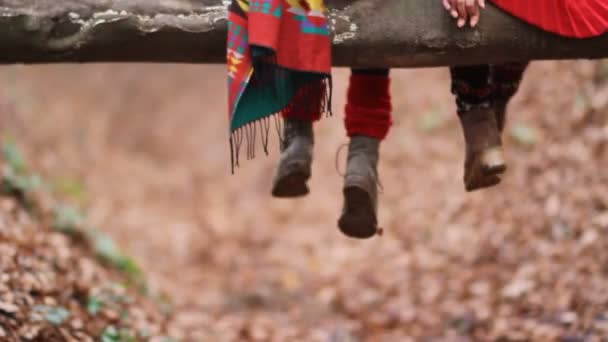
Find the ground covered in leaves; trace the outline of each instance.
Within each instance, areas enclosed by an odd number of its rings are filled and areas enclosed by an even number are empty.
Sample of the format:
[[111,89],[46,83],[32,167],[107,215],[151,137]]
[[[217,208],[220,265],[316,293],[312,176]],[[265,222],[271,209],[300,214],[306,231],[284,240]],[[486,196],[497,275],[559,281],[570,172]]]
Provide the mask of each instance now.
[[[534,64],[513,104],[506,141],[509,170],[500,187],[467,195],[462,184],[463,141],[454,112],[446,69],[394,71],[395,126],[382,149],[381,174],[384,190],[380,200],[380,222],[386,234],[368,241],[352,241],[340,235],[335,225],[341,206],[340,177],[335,167],[336,151],[345,140],[341,117],[347,70],[337,70],[335,116],[318,124],[311,196],[291,202],[269,197],[270,179],[278,154],[276,138],[272,155],[244,163],[234,176],[230,175],[223,67],[134,65],[7,67],[0,70],[0,118],[2,135],[23,151],[31,169],[40,174],[40,181],[18,167],[9,174],[11,196],[0,199],[0,331],[7,340],[47,335],[63,341],[113,335],[108,341],[146,340],[150,336],[188,341],[602,341],[608,334],[608,174],[603,169],[608,163],[608,66],[598,62],[550,62]],[[42,199],[30,200],[21,193],[46,193]],[[28,190],[41,182],[43,190]]]
[[42,181],[38,176],[28,173],[24,161],[13,143],[4,143],[1,163],[2,175],[0,202],[0,341],[135,341],[143,338],[156,341],[171,341],[162,335],[163,317],[159,308],[152,299],[144,299],[143,276],[132,259],[122,254],[111,238],[101,231],[86,228],[77,211],[54,200],[52,193],[45,191]]

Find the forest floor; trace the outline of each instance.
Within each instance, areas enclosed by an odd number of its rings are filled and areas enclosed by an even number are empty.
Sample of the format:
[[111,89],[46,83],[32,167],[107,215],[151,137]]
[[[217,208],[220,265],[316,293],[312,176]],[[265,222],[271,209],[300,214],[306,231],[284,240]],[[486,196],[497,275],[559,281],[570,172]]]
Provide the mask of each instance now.
[[[336,70],[334,116],[318,123],[311,196],[296,200],[279,200],[269,197],[271,176],[279,153],[275,136],[269,158],[259,151],[256,160],[243,162],[235,175],[230,175],[224,68],[220,66],[128,65],[3,67],[0,71],[0,134],[15,141],[29,164],[57,194],[39,199],[42,214],[28,213],[13,196],[0,198],[0,333],[10,340],[49,337],[79,341],[104,335],[104,342],[148,339],[194,341],[599,341],[608,334],[608,175],[602,167],[608,165],[608,63],[572,61],[534,63],[510,109],[511,116],[505,140],[509,169],[500,187],[469,194],[462,187],[463,141],[450,92],[447,69],[404,70],[393,73],[395,124],[382,149],[380,172],[384,189],[380,199],[379,219],[385,235],[365,241],[353,241],[341,235],[335,225],[341,208],[341,180],[335,165],[336,151],[346,140],[342,123],[342,110],[348,70]],[[79,218],[74,212],[53,205],[58,198],[86,213],[86,220],[76,219],[79,226],[96,227],[83,232],[60,234],[52,215]],[[108,235],[138,264],[100,242],[109,243]]]

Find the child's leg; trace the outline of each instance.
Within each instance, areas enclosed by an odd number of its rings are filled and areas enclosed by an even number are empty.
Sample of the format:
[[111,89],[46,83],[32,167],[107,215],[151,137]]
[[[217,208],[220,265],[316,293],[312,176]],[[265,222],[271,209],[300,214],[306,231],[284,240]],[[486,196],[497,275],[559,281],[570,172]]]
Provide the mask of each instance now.
[[377,233],[377,197],[378,175],[377,169],[380,143],[386,136],[392,124],[392,108],[389,88],[390,84],[389,69],[354,69],[350,78],[345,115],[345,125],[347,134],[350,138],[347,167],[344,179],[344,204],[343,211],[338,223],[340,230],[346,235],[356,238],[369,238]]
[[307,182],[311,175],[311,168],[314,139],[313,132],[313,123],[320,119],[325,93],[325,88],[320,80],[304,87],[296,94],[289,107],[284,110],[282,114],[284,120],[282,150],[280,161],[273,182],[272,195],[276,197],[289,198],[303,196],[309,193]]
[[503,157],[501,140],[492,103],[493,88],[490,82],[490,65],[479,65],[477,66],[451,67],[452,83],[452,91],[456,96],[456,101],[458,109],[458,115],[462,125],[466,146],[465,175],[464,174],[465,188],[470,191],[492,186],[500,182],[498,175],[504,172],[506,168]]
[[452,93],[456,96],[456,101],[458,112],[463,112],[473,106],[482,105],[487,103],[489,105],[492,99],[492,87],[490,82],[491,68],[489,65],[478,65],[474,66],[458,66],[450,68],[451,78],[452,83],[451,86]]
[[494,90],[494,105],[498,127],[501,132],[504,130],[506,119],[506,112],[508,104],[511,99],[517,92],[525,71],[529,63],[510,63],[506,64],[496,65],[492,66],[492,82]]
[[381,140],[385,138],[392,124],[392,110],[389,86],[390,84],[389,69],[352,69],[347,96],[347,103],[345,109],[345,128],[349,137],[360,136],[365,136]]

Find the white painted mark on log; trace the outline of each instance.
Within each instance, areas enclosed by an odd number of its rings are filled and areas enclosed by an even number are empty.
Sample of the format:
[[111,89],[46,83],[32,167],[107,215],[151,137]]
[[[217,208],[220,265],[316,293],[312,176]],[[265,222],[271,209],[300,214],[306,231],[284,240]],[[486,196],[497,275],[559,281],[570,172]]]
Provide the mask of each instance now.
[[81,30],[88,30],[102,24],[110,23],[122,20],[135,19],[137,27],[144,32],[151,33],[166,27],[174,27],[184,31],[193,33],[206,32],[214,29],[217,22],[226,18],[226,6],[213,6],[207,8],[205,13],[171,15],[173,14],[157,14],[153,16],[143,15],[121,11],[108,10],[104,12],[94,13],[92,17],[87,19],[83,19],[76,13],[69,13],[69,17],[72,22],[81,26]]
[[216,23],[221,20],[226,18],[226,7],[221,5],[217,6],[208,7],[204,13],[172,15],[168,14],[157,14],[153,16],[136,14],[125,11],[121,11],[109,10],[95,13],[89,18],[82,18],[78,13],[72,12],[67,15],[72,23],[79,25],[80,29],[75,33],[69,36],[49,38],[47,45],[48,48],[55,51],[64,51],[76,49],[87,43],[93,34],[95,28],[102,25],[125,20],[131,21],[141,31],[147,33],[152,33],[167,27],[173,27],[186,32],[198,33],[211,31],[216,28]]
[[357,24],[353,22],[352,18],[345,14],[349,8],[347,7],[342,10],[330,10],[330,26],[331,30],[335,32],[333,39],[333,44],[340,44],[352,39],[354,39],[359,28]]
[[15,13],[9,8],[7,7],[0,7],[0,17],[13,17],[19,15]]
[[[144,33],[152,33],[167,28],[173,28],[192,33],[202,33],[211,31],[220,27],[227,19],[227,8],[230,4],[231,0],[222,0],[221,5],[205,7],[203,12],[188,14],[178,14],[160,13],[152,15],[147,15],[130,12],[124,10],[120,11],[109,9],[102,12],[97,12],[87,17],[75,12],[70,12],[66,14],[70,22],[79,26],[76,32],[66,36],[60,37],[48,35],[45,48],[55,51],[66,51],[78,49],[89,42],[93,37],[98,27],[126,20],[129,26],[133,26]],[[339,10],[333,9],[329,11],[330,27],[334,33],[333,44],[341,44],[356,37],[359,27],[348,14],[349,7]],[[36,31],[44,35],[52,32],[56,22],[45,18],[40,18],[26,11],[19,11],[3,6],[0,9],[0,17],[18,17],[35,18],[30,21],[34,24],[29,31]]]

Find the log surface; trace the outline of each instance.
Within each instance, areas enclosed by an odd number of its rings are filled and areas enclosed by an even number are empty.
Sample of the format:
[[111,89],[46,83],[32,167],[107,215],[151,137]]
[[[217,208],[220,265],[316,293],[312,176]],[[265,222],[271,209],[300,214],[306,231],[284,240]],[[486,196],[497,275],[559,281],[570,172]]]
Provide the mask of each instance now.
[[[226,15],[227,1],[217,0],[0,0],[0,63],[146,62],[205,63],[223,63],[225,55]],[[457,29],[454,22],[442,7],[440,0],[328,0],[334,37],[334,61],[336,66],[420,67],[553,59],[608,58],[608,34],[593,39],[577,40],[559,37],[530,26],[491,6],[483,14],[480,26],[475,29]]]

